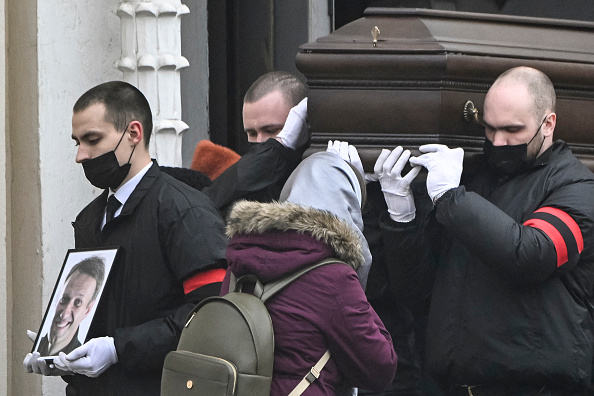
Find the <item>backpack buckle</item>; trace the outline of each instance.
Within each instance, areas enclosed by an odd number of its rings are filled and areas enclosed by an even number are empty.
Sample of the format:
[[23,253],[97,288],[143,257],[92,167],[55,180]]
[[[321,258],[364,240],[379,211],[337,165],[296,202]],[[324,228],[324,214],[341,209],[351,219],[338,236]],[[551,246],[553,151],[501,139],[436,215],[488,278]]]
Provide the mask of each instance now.
[[310,384],[312,383],[319,378],[320,374],[320,372],[314,367],[312,367],[309,373],[304,377]]

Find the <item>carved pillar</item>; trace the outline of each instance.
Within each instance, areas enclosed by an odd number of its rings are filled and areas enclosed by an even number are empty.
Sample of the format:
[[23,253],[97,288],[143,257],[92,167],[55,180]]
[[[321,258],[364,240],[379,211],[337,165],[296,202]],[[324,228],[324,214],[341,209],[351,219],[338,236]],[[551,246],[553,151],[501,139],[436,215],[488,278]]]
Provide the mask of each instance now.
[[180,69],[189,66],[188,60],[181,55],[181,16],[190,12],[187,6],[183,5],[180,0],[131,0],[121,2],[116,12],[121,20],[121,57],[116,63],[116,67],[123,72],[123,79],[139,88],[146,96],[153,112],[154,125],[149,148],[152,157],[157,159],[160,165],[175,166],[182,166],[181,146],[182,142],[182,133],[189,128],[181,119]]

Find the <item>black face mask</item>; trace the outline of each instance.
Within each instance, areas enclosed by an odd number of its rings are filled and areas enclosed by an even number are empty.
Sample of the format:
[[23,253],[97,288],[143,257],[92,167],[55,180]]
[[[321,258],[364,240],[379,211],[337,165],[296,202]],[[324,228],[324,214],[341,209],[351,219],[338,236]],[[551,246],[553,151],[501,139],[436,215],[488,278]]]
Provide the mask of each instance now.
[[120,186],[128,174],[131,167],[130,160],[136,146],[134,146],[127,164],[120,166],[115,153],[128,129],[126,128],[115,149],[92,159],[85,161],[82,163],[86,178],[88,179],[91,184],[98,188],[104,189],[109,188],[114,189]]
[[[489,167],[499,174],[511,176],[517,174],[530,167],[534,162],[536,158],[528,158],[528,147],[537,135],[546,119],[545,118],[530,141],[526,143],[515,145],[494,146],[489,139],[485,138],[483,151]],[[544,142],[544,137],[537,152],[539,152]]]

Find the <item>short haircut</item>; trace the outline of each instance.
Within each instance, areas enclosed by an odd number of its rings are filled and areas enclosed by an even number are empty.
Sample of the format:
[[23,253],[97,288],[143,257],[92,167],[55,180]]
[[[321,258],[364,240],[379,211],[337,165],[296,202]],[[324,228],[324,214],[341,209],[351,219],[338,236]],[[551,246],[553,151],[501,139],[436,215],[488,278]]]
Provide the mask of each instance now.
[[244,103],[254,103],[270,93],[277,91],[281,92],[286,102],[292,107],[296,106],[300,101],[306,97],[307,93],[307,86],[298,78],[291,73],[280,71],[273,71],[265,74],[258,78],[251,86],[246,93],[244,99]]
[[73,108],[73,112],[76,113],[86,109],[93,104],[100,103],[104,104],[106,111],[104,120],[115,126],[116,130],[124,132],[131,121],[138,121],[142,124],[145,146],[148,150],[151,133],[153,128],[152,113],[148,101],[139,89],[128,83],[121,81],[111,81],[100,84],[90,89],[81,96],[76,102]]
[[103,259],[97,256],[92,256],[84,259],[72,267],[65,281],[67,281],[75,272],[79,272],[81,274],[87,275],[95,279],[96,285],[91,301],[95,300],[104,281],[105,273],[105,264]]
[[495,83],[503,81],[507,82],[511,80],[525,85],[528,91],[532,96],[534,101],[533,106],[533,110],[534,116],[537,121],[544,117],[547,110],[555,112],[556,106],[556,95],[554,87],[548,76],[539,70],[533,68],[521,66],[510,69],[503,73],[496,79]]

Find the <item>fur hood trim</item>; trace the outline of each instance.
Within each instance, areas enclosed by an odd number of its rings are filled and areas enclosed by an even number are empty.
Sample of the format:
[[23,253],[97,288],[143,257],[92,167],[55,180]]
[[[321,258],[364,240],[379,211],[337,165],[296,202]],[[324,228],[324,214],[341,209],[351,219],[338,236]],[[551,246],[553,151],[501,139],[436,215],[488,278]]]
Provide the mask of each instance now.
[[333,249],[337,258],[344,261],[356,270],[364,261],[360,238],[355,230],[345,222],[330,212],[286,202],[263,203],[243,200],[236,203],[233,207],[228,217],[226,234],[230,238],[237,234],[261,234],[268,231],[287,231],[292,230],[301,233],[308,233],[315,239],[325,243]]

